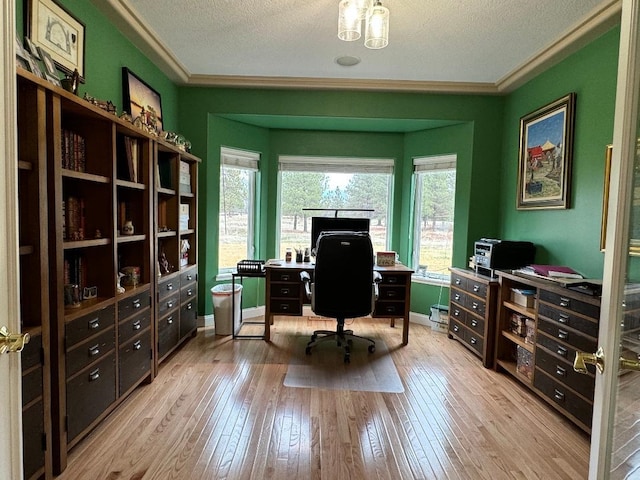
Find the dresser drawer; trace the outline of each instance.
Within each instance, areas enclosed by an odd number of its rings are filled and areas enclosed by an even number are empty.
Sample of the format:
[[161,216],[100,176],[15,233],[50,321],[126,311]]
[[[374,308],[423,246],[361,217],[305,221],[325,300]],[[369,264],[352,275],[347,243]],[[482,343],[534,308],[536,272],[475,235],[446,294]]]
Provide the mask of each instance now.
[[466,315],[467,317],[466,311],[462,309],[462,307],[457,304],[452,303],[450,307],[449,318],[457,320],[458,322],[462,324],[466,324]]
[[68,348],[90,336],[113,326],[115,322],[115,305],[109,306],[81,317],[70,322],[65,327],[65,334],[66,346]]
[[174,276],[163,280],[158,283],[158,299],[161,300],[173,294],[179,290],[180,286],[180,277]]
[[459,305],[466,307],[467,299],[467,294],[464,292],[456,289],[452,289],[450,296],[450,298],[451,302],[455,302]]
[[23,407],[37,398],[43,395],[43,371],[42,366],[34,369],[22,376],[22,405]]
[[582,423],[590,428],[592,419],[592,404],[573,392],[538,368],[536,368],[534,376],[534,387],[554,403],[575,417]]
[[466,326],[475,332],[475,334],[479,335],[484,338],[485,327],[485,323],[483,319],[478,318],[474,315],[468,314],[466,317],[466,323],[465,321]]
[[573,298],[545,290],[541,289],[539,292],[539,300],[546,302],[555,306],[561,307],[579,313],[597,320],[599,319],[600,311],[600,307]]
[[191,300],[181,306],[180,311],[180,331],[179,335],[181,339],[182,338],[187,335],[193,332],[197,327],[197,298],[192,298]]
[[104,332],[99,335],[74,346],[72,349],[68,349],[66,353],[66,374],[68,378],[72,375],[103,356],[110,351],[114,349],[115,344],[114,335],[114,330],[113,328]]
[[449,323],[449,332],[455,335],[461,339],[466,339],[466,330],[462,324],[450,318]]
[[67,381],[67,405],[68,427],[68,442],[76,437],[105,411],[116,400],[116,380],[115,351],[106,356],[97,364],[82,371]]
[[[538,345],[545,348],[559,357],[564,359],[568,362],[572,362],[575,358],[576,350],[573,346],[566,344],[555,338],[553,338],[542,332],[540,332],[536,338]],[[592,373],[595,373],[595,365],[587,365],[587,369]],[[589,352],[595,351],[595,341],[594,343],[594,348],[587,351]]]
[[183,286],[180,291],[180,302],[181,304],[189,300],[194,298],[197,294],[197,283],[193,283],[186,286]]
[[470,295],[466,295],[466,303],[465,305],[467,309],[471,311],[484,318],[486,309],[484,300],[480,300]]
[[168,353],[179,341],[179,332],[178,311],[177,311],[162,318],[158,321],[158,351],[159,357],[162,357]]
[[484,345],[484,341],[483,337],[474,332],[467,331],[465,335],[465,342],[480,355],[482,355]]
[[138,314],[127,319],[119,324],[119,334],[118,339],[120,345],[149,327],[151,323],[151,309],[146,309]]
[[120,347],[119,352],[119,392],[121,396],[135,384],[150,374],[151,368],[151,334],[147,333],[136,338]]
[[538,348],[536,351],[535,365],[549,374],[553,378],[576,391],[588,399],[593,401],[595,382],[595,378],[591,376],[578,373],[573,370],[573,365],[563,360],[557,358],[542,348]]
[[474,279],[468,279],[466,289],[469,292],[477,296],[482,298],[486,298],[487,292],[487,288],[488,290],[487,284],[473,280]]
[[140,292],[136,295],[129,297],[118,302],[118,319],[121,321],[132,315],[133,315],[145,308],[150,307],[150,297],[148,289]]
[[598,335],[598,323],[596,322],[577,315],[573,312],[556,308],[542,302],[539,302],[538,307],[538,314],[555,321],[564,326],[570,327],[596,339]]
[[158,316],[163,315],[169,312],[178,307],[179,301],[180,292],[176,291],[170,296],[165,297],[160,300],[158,306]]
[[298,299],[287,300],[285,299],[272,299],[270,305],[272,314],[289,315],[301,315],[303,306],[301,301]]
[[197,280],[197,267],[194,267],[180,273],[180,285],[183,286],[190,284],[192,282],[196,282]]
[[594,352],[596,349],[596,339],[584,335],[569,328],[563,326],[554,322],[549,321],[544,318],[539,317],[537,322],[538,324],[538,330],[546,333],[550,336],[564,343],[573,347],[577,350],[585,352]]
[[466,287],[468,279],[465,277],[460,275],[455,272],[451,272],[451,285],[452,287],[456,287],[462,290],[466,290]]

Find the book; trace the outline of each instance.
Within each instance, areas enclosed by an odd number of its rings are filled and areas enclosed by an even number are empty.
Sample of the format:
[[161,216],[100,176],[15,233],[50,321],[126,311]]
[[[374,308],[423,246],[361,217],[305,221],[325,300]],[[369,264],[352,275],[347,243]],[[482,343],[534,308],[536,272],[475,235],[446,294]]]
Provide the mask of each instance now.
[[582,275],[574,270],[570,267],[566,266],[554,265],[542,265],[537,264],[533,265],[530,265],[524,269],[531,269],[533,273],[547,277],[558,278],[570,278],[581,279],[584,277]]

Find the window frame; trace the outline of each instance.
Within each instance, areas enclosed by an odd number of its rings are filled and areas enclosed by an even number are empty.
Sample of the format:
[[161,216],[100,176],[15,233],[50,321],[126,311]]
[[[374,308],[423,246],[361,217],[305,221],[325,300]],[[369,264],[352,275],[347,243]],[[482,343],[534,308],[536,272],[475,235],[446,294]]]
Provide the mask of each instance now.
[[[412,282],[443,286],[447,286],[450,282],[450,273],[443,273],[439,275],[427,270],[424,274],[420,272],[420,259],[422,211],[422,182],[419,180],[423,174],[430,172],[443,171],[454,171],[456,174],[456,184],[457,182],[457,155],[455,154],[413,157],[413,211],[412,220],[413,228],[412,243],[411,264],[414,271],[412,275]],[[451,254],[453,254],[453,240],[451,246]],[[454,190],[454,210],[456,193]],[[454,230],[455,228],[455,218],[454,220]]]
[[[246,246],[247,247],[245,259],[254,259],[256,251],[256,240],[255,236],[257,219],[256,216],[256,195],[259,178],[259,173],[260,153],[231,147],[221,146],[220,151],[220,174],[219,189],[223,176],[223,168],[243,170],[250,172],[251,176],[248,187],[247,229]],[[221,267],[220,249],[222,234],[219,228],[220,222],[221,207],[219,205],[218,214],[218,263],[217,267],[218,271],[217,280],[222,280],[231,278],[231,274],[237,265]],[[222,196],[222,189],[220,189],[219,198]]]

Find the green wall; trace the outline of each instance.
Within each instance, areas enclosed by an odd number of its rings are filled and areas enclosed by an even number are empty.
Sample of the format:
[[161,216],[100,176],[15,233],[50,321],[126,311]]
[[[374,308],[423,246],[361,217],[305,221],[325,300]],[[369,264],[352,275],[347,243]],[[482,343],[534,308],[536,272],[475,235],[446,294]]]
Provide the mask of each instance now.
[[[548,70],[511,94],[506,99],[504,121],[504,153],[502,161],[503,180],[501,186],[501,238],[516,240],[532,240],[538,247],[536,258],[537,263],[567,264],[590,278],[601,278],[603,271],[603,255],[600,251],[600,241],[605,149],[612,141],[619,35],[619,28],[615,28],[602,36],[558,65]],[[571,208],[564,210],[516,210],[519,134],[519,118],[570,92],[577,92],[572,178]]]

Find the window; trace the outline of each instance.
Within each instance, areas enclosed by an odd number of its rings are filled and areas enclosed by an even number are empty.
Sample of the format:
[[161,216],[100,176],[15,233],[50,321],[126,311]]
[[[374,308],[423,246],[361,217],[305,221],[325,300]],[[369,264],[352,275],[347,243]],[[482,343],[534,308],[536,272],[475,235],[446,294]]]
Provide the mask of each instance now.
[[446,156],[415,158],[413,162],[414,166],[415,195],[414,218],[413,267],[416,272],[415,276],[441,281],[448,281],[452,257],[456,172],[456,156],[451,154]]
[[310,216],[333,216],[334,212],[307,209],[370,209],[374,212],[339,212],[340,217],[370,217],[370,232],[375,251],[388,250],[388,234],[394,159],[381,159],[280,156],[279,161],[279,234],[278,241],[280,258],[284,258],[286,248],[305,248],[311,246],[311,227]]
[[219,273],[227,273],[232,271],[241,259],[254,259],[254,217],[256,178],[258,170],[259,154],[251,152],[222,147],[221,154],[219,228],[219,242],[218,269]]

